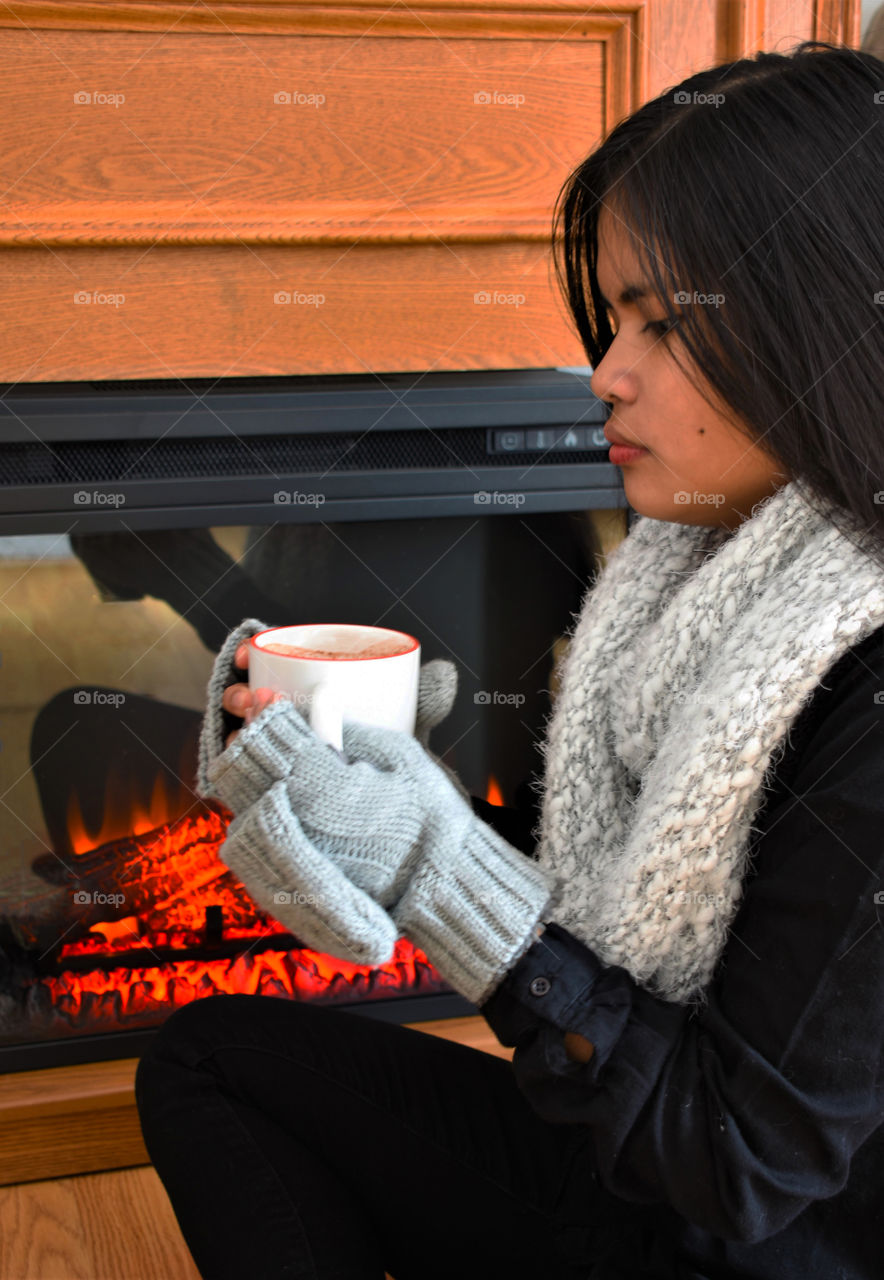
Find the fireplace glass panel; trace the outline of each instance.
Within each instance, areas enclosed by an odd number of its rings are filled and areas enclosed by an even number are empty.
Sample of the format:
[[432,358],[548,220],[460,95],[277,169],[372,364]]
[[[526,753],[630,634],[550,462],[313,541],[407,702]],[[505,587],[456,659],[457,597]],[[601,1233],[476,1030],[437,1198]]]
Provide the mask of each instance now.
[[[359,622],[401,629],[421,640],[423,662],[442,656],[457,663],[460,684],[455,709],[431,737],[431,746],[478,797],[536,814],[539,739],[549,710],[555,641],[568,628],[590,578],[592,559],[585,512],[329,522],[146,530],[77,533],[0,537],[3,802],[0,826],[0,1066],[50,1065],[50,1059],[22,1057],[23,1048],[111,1037],[94,1057],[133,1053],[131,1033],[155,1028],[179,1005],[216,992],[250,992],[357,1007],[416,1009],[414,1001],[432,997],[423,1017],[473,1011],[441,979],[423,954],[402,937],[389,964],[373,968],[314,952],[259,908],[217,855],[230,815],[193,792],[198,735],[214,656],[230,629],[249,616],[273,626],[299,622]],[[428,1011],[448,995],[445,1013]]]

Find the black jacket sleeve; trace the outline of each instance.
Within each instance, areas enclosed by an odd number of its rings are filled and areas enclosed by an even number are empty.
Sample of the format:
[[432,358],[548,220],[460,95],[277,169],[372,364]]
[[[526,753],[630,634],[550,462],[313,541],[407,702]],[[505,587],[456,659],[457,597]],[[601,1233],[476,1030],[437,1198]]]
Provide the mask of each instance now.
[[[691,1009],[656,998],[553,922],[522,957],[481,1010],[502,1044],[515,1048],[512,1065],[520,1089],[539,1115],[551,1122],[588,1126],[599,1180],[617,1197],[639,1203],[668,1205],[691,1224],[720,1238],[755,1243],[784,1228],[812,1201],[836,1195],[846,1183],[853,1154],[884,1119],[884,840],[884,693],[884,671],[867,667],[846,691],[827,690],[819,714],[788,778],[781,777],[757,819],[756,843],[743,898],[703,1007]],[[586,1064],[568,1058],[563,1041],[565,1030],[578,1031],[596,1046]]]
[[261,619],[272,627],[285,612],[277,602],[267,597],[243,570],[214,539],[207,528],[129,531],[90,534],[70,533],[70,544],[101,592],[111,599],[136,600],[148,594],[165,601],[192,625],[207,648],[217,653],[228,635],[246,616]]

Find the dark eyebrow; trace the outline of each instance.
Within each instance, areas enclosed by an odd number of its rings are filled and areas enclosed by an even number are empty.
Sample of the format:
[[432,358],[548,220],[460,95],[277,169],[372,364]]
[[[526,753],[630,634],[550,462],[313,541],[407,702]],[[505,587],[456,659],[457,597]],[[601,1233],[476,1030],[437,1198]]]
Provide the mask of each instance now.
[[[619,296],[618,303],[621,305],[628,305],[638,300],[645,298],[649,296],[649,292],[644,285],[638,284],[630,284],[625,287]],[[605,296],[601,296],[602,303],[609,306],[612,305]]]

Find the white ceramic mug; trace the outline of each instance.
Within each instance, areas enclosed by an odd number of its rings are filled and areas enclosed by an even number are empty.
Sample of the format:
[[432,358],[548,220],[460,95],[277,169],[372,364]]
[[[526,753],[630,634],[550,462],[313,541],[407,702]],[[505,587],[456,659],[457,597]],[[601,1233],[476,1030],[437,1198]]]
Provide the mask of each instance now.
[[[346,720],[414,733],[420,668],[420,643],[413,637],[397,630],[356,624],[303,624],[271,629],[256,634],[249,640],[248,681],[250,688],[269,688],[291,697],[319,737],[341,751],[343,747],[343,725]],[[313,650],[327,650],[337,656],[312,657],[267,651],[266,644],[279,644]],[[362,651],[387,642],[403,651],[387,656],[358,656]]]

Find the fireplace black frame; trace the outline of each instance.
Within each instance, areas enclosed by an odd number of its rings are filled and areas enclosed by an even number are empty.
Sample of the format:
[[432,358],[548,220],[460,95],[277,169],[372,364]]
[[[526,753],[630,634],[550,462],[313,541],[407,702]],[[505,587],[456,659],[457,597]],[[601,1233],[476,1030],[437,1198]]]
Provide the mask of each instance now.
[[[141,1057],[160,1028],[156,1027],[107,1033],[89,1034],[41,1042],[31,1042],[0,1047],[0,1075],[45,1068]],[[474,1005],[456,992],[441,992],[415,996],[406,996],[349,1003],[331,1003],[323,1006],[399,1024],[474,1016],[478,1012]]]
[[[609,463],[603,429],[609,408],[591,393],[588,369],[535,369],[438,373],[0,384],[0,536],[166,529],[287,522],[384,520],[442,516],[486,517],[507,512],[507,501],[518,495],[520,514],[628,508],[619,470]],[[0,1046],[0,1072],[141,1055],[156,1032],[155,1028],[72,1036],[65,1039]],[[339,1003],[331,1007],[397,1022],[474,1015],[475,1007],[456,992]],[[275,501],[277,492],[321,492],[323,505]]]
[[0,384],[0,535],[67,532],[73,517],[78,532],[184,527],[316,520],[316,504],[275,501],[277,493],[307,484],[322,497],[322,519],[329,521],[500,514],[508,495],[519,495],[521,513],[626,507],[620,472],[608,460],[603,428],[609,408],[590,391],[588,370],[538,369],[441,373],[63,383]]

